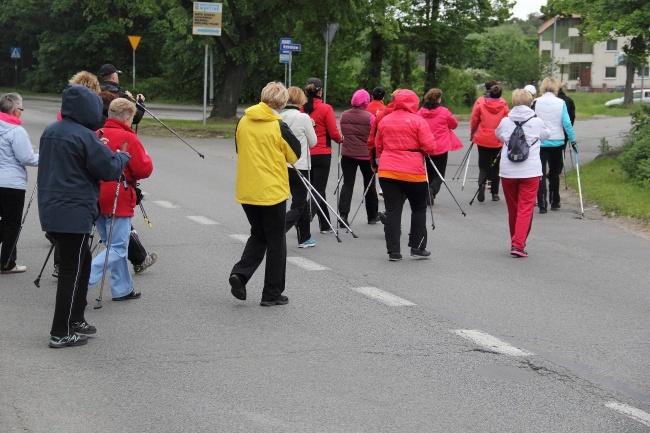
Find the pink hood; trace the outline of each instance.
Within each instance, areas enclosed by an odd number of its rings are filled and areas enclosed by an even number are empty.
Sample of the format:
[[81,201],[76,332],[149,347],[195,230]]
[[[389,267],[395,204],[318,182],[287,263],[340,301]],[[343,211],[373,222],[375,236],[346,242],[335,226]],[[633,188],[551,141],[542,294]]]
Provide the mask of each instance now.
[[18,118],[12,115],[5,113],[0,113],[0,121],[3,121],[7,123],[18,125],[22,125],[22,121]]
[[399,91],[394,97],[394,104],[395,110],[405,110],[411,113],[417,113],[419,106],[419,97],[411,90],[405,89]]
[[367,107],[370,102],[370,96],[368,92],[364,89],[360,89],[355,92],[351,100],[351,105],[355,107],[360,107],[364,109]]

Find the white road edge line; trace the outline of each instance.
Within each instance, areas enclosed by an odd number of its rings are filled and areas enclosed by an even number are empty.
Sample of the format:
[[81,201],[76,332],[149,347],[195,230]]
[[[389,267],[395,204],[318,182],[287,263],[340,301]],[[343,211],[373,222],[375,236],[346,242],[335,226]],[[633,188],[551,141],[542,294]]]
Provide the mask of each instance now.
[[217,222],[206,217],[202,216],[185,216],[189,219],[198,223],[206,225],[211,225],[218,224]]
[[461,337],[472,341],[476,344],[484,347],[491,351],[506,355],[515,356],[529,356],[534,354],[532,353],[515,347],[493,336],[478,330],[455,330],[454,332]]
[[164,208],[168,208],[171,209],[175,208],[179,208],[179,206],[172,203],[168,201],[158,200],[160,201],[154,201],[154,203]]
[[237,234],[230,234],[229,237],[236,240],[241,242],[246,243],[249,237],[249,235]]
[[375,287],[359,287],[351,289],[363,295],[381,302],[389,306],[412,306],[416,305],[416,304],[393,294],[377,288]]
[[310,271],[330,270],[330,269],[317,263],[302,257],[287,257],[287,261],[303,269]]
[[605,406],[616,411],[628,416],[633,419],[647,426],[650,426],[650,414],[631,406],[613,401],[612,401],[605,404]]

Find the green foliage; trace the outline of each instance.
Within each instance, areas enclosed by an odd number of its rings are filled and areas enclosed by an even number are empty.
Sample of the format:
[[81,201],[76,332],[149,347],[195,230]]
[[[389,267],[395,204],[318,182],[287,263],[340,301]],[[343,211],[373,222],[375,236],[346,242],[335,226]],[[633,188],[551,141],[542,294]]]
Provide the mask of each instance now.
[[650,126],[650,105],[642,105],[632,113],[632,119],[631,123],[632,127],[631,130],[633,134],[638,133],[643,129]]
[[440,84],[439,88],[443,91],[443,104],[448,107],[451,111],[455,111],[454,108],[467,107],[473,106],[476,98],[476,87],[474,83],[472,75],[470,73],[449,67],[440,67],[438,70]]
[[607,140],[606,137],[601,137],[600,143],[598,147],[601,154],[609,151],[612,149],[611,146]]
[[623,147],[623,152],[619,155],[618,160],[622,169],[627,173],[629,177],[640,185],[646,188],[650,188],[650,125],[646,124],[635,132],[631,133]]

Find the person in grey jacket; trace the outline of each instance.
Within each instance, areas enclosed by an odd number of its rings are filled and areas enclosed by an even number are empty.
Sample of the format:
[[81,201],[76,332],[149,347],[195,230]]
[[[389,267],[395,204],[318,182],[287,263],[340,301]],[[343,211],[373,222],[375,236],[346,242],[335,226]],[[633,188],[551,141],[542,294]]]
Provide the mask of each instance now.
[[60,250],[60,263],[55,308],[49,346],[55,348],[81,345],[87,342],[87,334],[95,334],[96,328],[85,321],[84,313],[92,258],[89,249],[89,238],[93,225],[99,214],[98,200],[101,181],[117,181],[131,158],[127,152],[113,153],[98,137],[94,131],[102,120],[102,100],[95,92],[81,85],[68,85],[62,95],[62,120],[49,125],[41,135],[38,180],[39,189],[38,200],[39,213],[42,229],[54,238]]
[[16,264],[17,253],[15,248],[20,230],[22,213],[25,199],[25,192],[28,178],[25,166],[38,166],[39,155],[34,153],[27,132],[22,126],[21,116],[23,111],[22,104],[22,97],[17,93],[8,93],[0,96],[0,242],[2,246],[0,256],[0,268],[2,274],[19,273],[26,271],[26,266]]

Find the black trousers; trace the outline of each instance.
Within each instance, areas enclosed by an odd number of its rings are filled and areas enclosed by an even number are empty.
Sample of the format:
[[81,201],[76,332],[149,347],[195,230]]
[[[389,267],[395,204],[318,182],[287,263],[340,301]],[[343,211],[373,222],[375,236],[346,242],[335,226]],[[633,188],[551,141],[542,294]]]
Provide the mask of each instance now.
[[[563,160],[563,145],[556,147],[540,147],[540,155],[542,166],[542,176],[540,180],[540,184],[537,197],[538,205],[541,208],[547,208],[548,202],[550,202],[552,206],[556,206],[560,204],[560,176],[564,167]],[[548,196],[547,191],[546,180],[548,177]]]
[[[477,145],[478,151],[478,156],[479,160],[478,163],[480,171],[479,174],[478,184],[481,185],[486,178],[490,179],[491,183],[491,195],[498,195],[499,191],[499,183],[500,179],[499,175],[500,165],[500,158],[497,158],[501,148],[490,148]],[[493,162],[495,166],[492,166]],[[496,163],[495,162],[496,157]]]
[[240,274],[246,284],[250,279],[266,255],[266,262],[264,284],[262,295],[262,301],[273,301],[278,299],[285,289],[286,261],[287,254],[286,249],[285,221],[286,209],[286,200],[275,205],[269,206],[263,206],[243,204],[243,208],[251,226],[251,234],[246,244],[240,260],[232,269],[231,274]]
[[[373,173],[369,160],[365,160],[357,159],[346,156],[342,156],[341,160],[341,164],[343,176],[343,183],[341,190],[339,205],[339,209],[341,216],[347,219],[350,209],[356,177],[357,166],[361,172],[363,177],[364,191],[370,183]],[[368,191],[365,198],[365,206],[368,220],[376,219],[378,210],[378,198],[374,181]]]
[[19,235],[25,198],[25,190],[9,188],[0,188],[0,243],[2,243],[0,255],[0,267],[3,271],[12,269],[16,266],[17,248],[13,249]]
[[[331,163],[331,155],[311,155],[311,183],[318,193],[326,200],[326,189],[330,171]],[[319,205],[321,210],[316,206],[312,204],[312,212],[318,212],[320,231],[330,230],[330,214],[326,204],[316,196],[315,200]]]
[[[427,174],[429,181],[429,188],[434,199],[439,192],[443,182],[439,175],[437,174],[428,158],[425,158],[426,162]],[[430,158],[433,163],[443,177],[445,176],[448,157],[448,152],[438,155],[430,156]]]
[[51,335],[60,337],[73,334],[69,324],[76,322],[84,321],[84,311],[87,304],[86,299],[92,259],[89,249],[89,234],[55,233],[50,233],[58,246],[60,252],[59,273],[54,314],[51,331]]
[[408,246],[412,248],[423,249],[427,246],[426,215],[427,182],[409,182],[380,177],[380,184],[384,194],[384,199],[386,210],[386,223],[384,227],[387,251],[389,253],[401,253],[400,243],[401,219],[405,195],[408,200],[411,208],[411,222]]
[[[285,229],[287,232],[294,226],[296,227],[298,242],[300,244],[311,238],[310,225],[309,200],[309,195],[306,187],[298,174],[293,168],[288,168],[290,190],[292,196],[292,200],[290,208],[286,214]],[[309,177],[309,170],[300,170],[300,172],[307,180]]]

